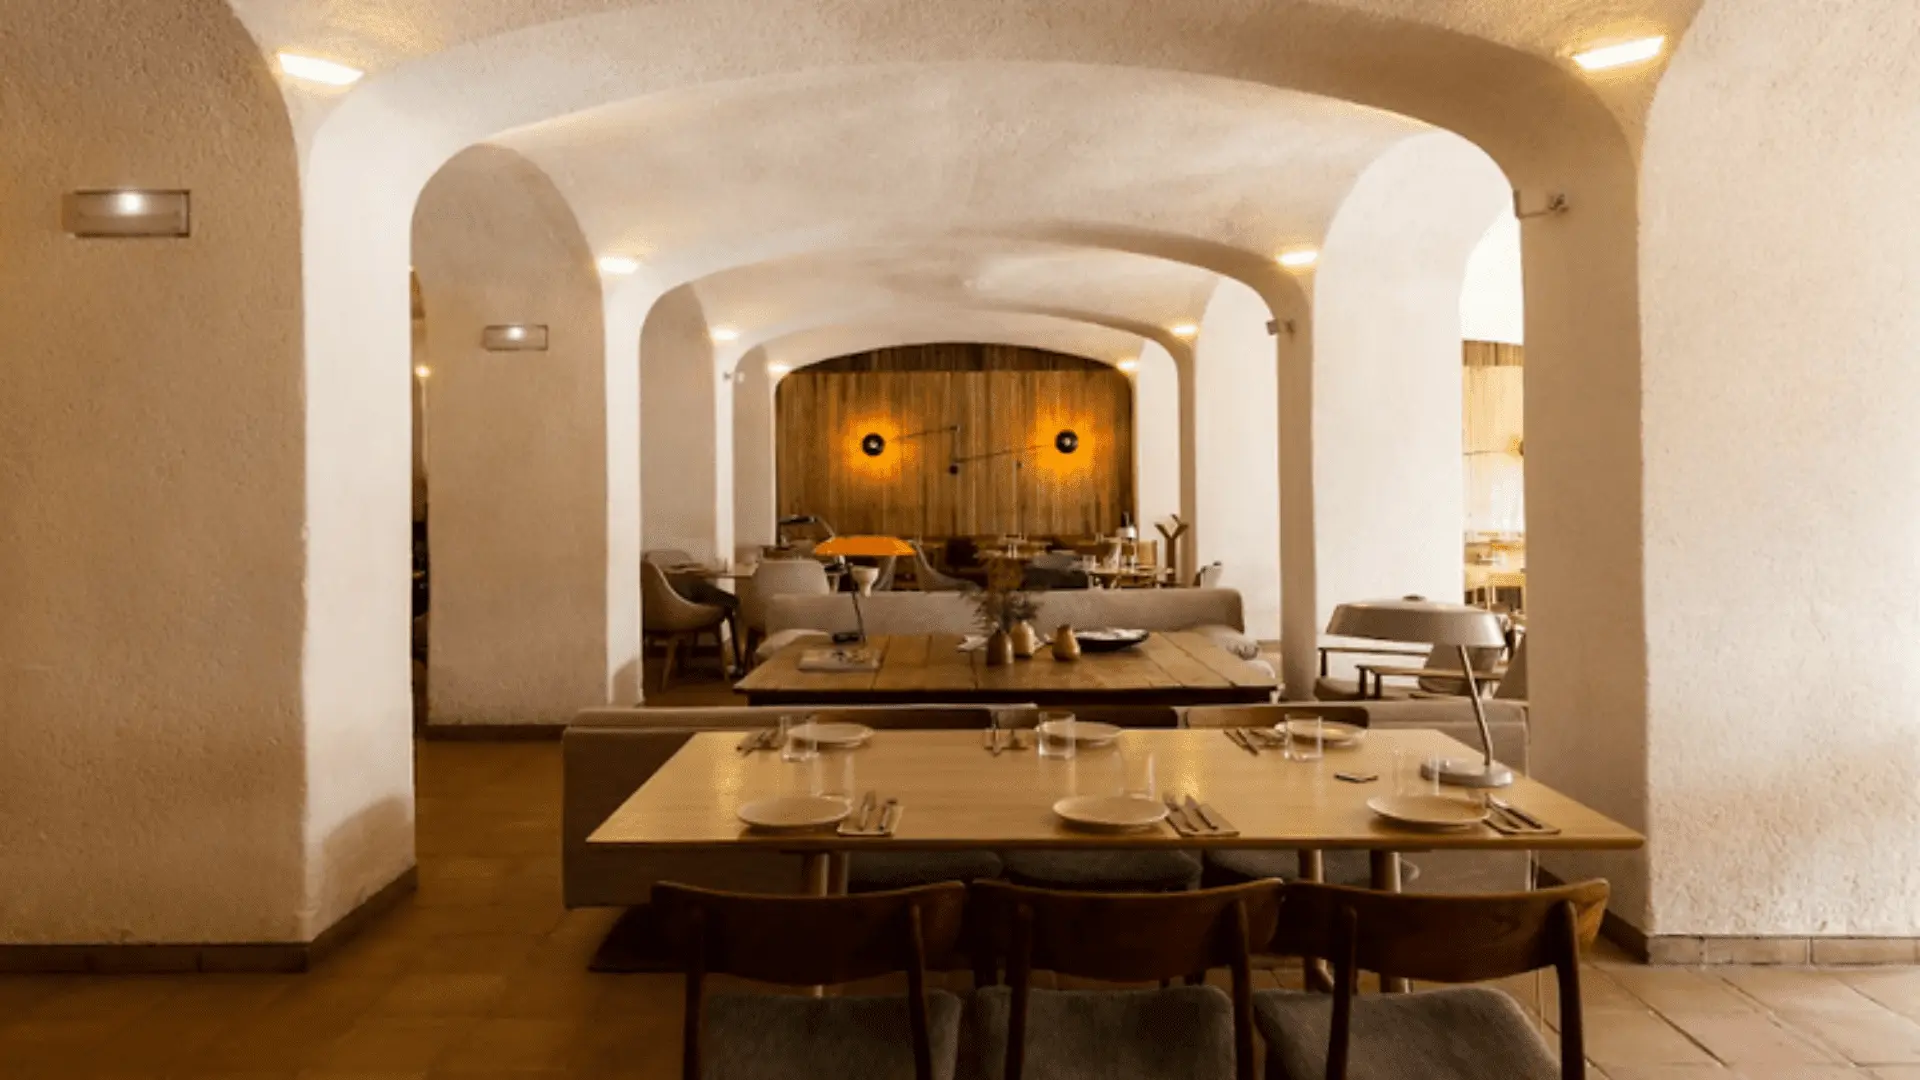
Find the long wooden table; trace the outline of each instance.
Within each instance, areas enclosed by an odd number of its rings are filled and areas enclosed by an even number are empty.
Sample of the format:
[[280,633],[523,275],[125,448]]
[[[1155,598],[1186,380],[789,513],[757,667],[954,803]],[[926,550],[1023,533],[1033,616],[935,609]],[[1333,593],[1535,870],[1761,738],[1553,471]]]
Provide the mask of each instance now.
[[1000,667],[987,667],[983,651],[959,652],[962,637],[954,633],[870,638],[869,646],[882,656],[878,671],[844,672],[806,672],[796,666],[805,651],[822,647],[818,641],[786,647],[735,685],[754,705],[954,703],[993,703],[1159,705],[1235,704],[1267,702],[1278,685],[1271,672],[1235,657],[1201,634],[1190,632],[1156,632],[1138,647],[1113,653],[1086,654],[1074,662],[1055,661],[1047,648],[1033,658]]

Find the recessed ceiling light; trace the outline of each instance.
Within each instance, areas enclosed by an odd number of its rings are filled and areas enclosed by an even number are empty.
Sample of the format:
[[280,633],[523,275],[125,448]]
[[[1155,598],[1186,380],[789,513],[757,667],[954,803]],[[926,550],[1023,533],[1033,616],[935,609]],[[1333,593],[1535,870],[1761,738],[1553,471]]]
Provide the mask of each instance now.
[[342,87],[352,85],[364,76],[364,71],[335,62],[281,50],[276,56],[282,72],[291,77],[330,86]]
[[622,256],[604,256],[597,260],[598,269],[604,274],[616,276],[624,276],[636,273],[640,267],[639,260]]
[[1137,370],[1139,365],[1137,359],[1133,358],[1125,358],[1117,362],[1116,367],[1123,372],[1131,373]]
[[739,339],[741,333],[737,330],[729,327],[716,327],[711,330],[711,340],[717,343],[730,343]]
[[1576,64],[1586,71],[1601,71],[1644,62],[1659,56],[1663,50],[1666,38],[1662,35],[1594,48],[1575,53],[1572,58]]
[[417,378],[425,379],[431,376],[431,370],[428,366],[420,365],[413,368],[414,374]]
[[1276,258],[1277,263],[1287,269],[1300,269],[1309,268],[1316,265],[1320,254],[1317,249],[1309,248],[1302,248],[1282,252]]
[[1196,325],[1189,323],[1183,323],[1171,327],[1169,332],[1175,336],[1181,338],[1191,338],[1197,335],[1199,329]]

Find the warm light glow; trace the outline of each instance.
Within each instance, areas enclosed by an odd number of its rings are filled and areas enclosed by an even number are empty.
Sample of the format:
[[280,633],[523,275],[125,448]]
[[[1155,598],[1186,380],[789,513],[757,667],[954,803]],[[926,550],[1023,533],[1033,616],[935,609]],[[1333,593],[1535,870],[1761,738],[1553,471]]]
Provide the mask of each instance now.
[[729,343],[739,340],[740,332],[735,329],[727,327],[717,327],[711,330],[711,340],[717,343]]
[[524,327],[520,326],[511,326],[506,329],[505,334],[509,340],[519,341],[524,339],[526,332]]
[[351,85],[363,77],[364,71],[334,62],[283,51],[276,54],[282,72],[291,77],[330,86],[342,87]]
[[416,377],[423,380],[429,378],[431,374],[431,370],[428,366],[420,365],[413,369]]
[[791,367],[783,364],[769,364],[766,369],[769,375],[776,378],[783,376],[791,372]]
[[624,276],[636,273],[641,268],[638,260],[622,256],[605,256],[597,260],[597,267],[603,274],[617,276]]
[[1587,50],[1573,54],[1573,61],[1583,69],[1589,71],[1601,71],[1649,61],[1660,55],[1664,48],[1666,37],[1656,36]]
[[1137,371],[1139,365],[1137,359],[1128,358],[1118,361],[1116,366],[1121,372],[1131,373]]
[[1185,339],[1194,337],[1198,332],[1198,328],[1195,324],[1183,323],[1170,328],[1170,333],[1177,337]]
[[1300,269],[1309,268],[1315,265],[1319,257],[1318,249],[1304,248],[1283,252],[1277,256],[1276,260],[1282,267],[1290,269]]
[[129,191],[116,194],[113,200],[113,206],[116,213],[127,216],[136,216],[146,212],[148,205],[146,196],[140,192]]

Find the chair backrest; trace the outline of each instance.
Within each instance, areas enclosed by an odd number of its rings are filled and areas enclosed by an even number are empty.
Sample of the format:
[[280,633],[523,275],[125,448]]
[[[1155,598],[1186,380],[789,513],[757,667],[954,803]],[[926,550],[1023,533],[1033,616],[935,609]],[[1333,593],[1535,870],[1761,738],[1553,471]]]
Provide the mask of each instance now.
[[665,565],[682,565],[689,564],[695,561],[688,552],[678,549],[651,549],[643,553],[643,563],[657,563]]
[[969,885],[968,931],[977,981],[986,983],[998,957],[1005,957],[1012,996],[1004,1080],[1020,1080],[1031,972],[1035,968],[1090,979],[1122,982],[1168,980],[1223,966],[1232,972],[1236,1074],[1242,1080],[1253,1078],[1252,996],[1250,958],[1253,948],[1274,933],[1281,900],[1281,883],[1266,881],[1186,893],[1095,894],[1052,891],[983,880]]
[[1523,634],[1516,645],[1504,677],[1495,690],[1492,696],[1497,699],[1523,701],[1527,700],[1528,695],[1527,682],[1527,636]]
[[824,566],[814,558],[784,559],[761,562],[752,576],[740,582],[741,616],[744,626],[764,632],[767,628],[766,619],[767,600],[772,596],[793,594],[812,595],[828,595],[832,592]]
[[680,943],[686,975],[683,1075],[689,1080],[701,1080],[700,1051],[701,1010],[706,975],[714,973],[791,986],[842,983],[900,972],[907,973],[909,1018],[917,1076],[924,1080],[933,1078],[925,980],[929,963],[942,963],[957,955],[966,923],[967,891],[957,882],[900,891],[829,897],[753,895],[720,892],[664,882],[653,889],[653,909],[667,940]]
[[654,561],[643,561],[641,587],[643,629],[651,631],[689,630],[703,628],[724,617],[725,613],[722,609],[688,600],[675,590],[660,564]]
[[1223,563],[1216,561],[1198,569],[1193,581],[1194,587],[1205,588],[1212,588],[1217,587],[1224,572]]
[[1558,972],[1563,1075],[1570,1080],[1584,1075],[1584,1050],[1579,988],[1579,952],[1597,937],[1609,894],[1608,883],[1598,880],[1534,892],[1478,895],[1399,894],[1308,883],[1289,884],[1282,893],[1274,935],[1263,951],[1333,962],[1335,973],[1332,1030],[1328,1059],[1328,1080],[1344,1078],[1354,985],[1358,971],[1442,983],[1480,982],[1552,967]]

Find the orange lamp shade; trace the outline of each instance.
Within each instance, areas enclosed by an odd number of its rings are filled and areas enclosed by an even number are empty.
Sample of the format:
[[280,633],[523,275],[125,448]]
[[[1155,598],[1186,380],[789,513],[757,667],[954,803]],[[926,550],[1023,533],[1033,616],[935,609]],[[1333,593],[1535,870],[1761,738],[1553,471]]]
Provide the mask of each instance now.
[[835,536],[819,543],[813,550],[816,555],[884,558],[891,556],[912,556],[915,550],[903,540],[889,536],[855,536]]

